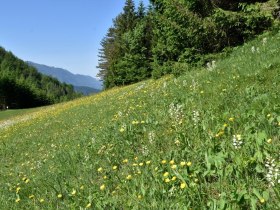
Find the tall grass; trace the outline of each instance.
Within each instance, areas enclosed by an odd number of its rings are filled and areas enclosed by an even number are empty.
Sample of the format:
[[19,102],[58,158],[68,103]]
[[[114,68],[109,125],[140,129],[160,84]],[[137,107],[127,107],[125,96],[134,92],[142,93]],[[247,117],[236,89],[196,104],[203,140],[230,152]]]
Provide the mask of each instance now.
[[133,85],[121,88],[117,88],[92,96],[61,104],[41,110],[30,119],[1,130],[0,137],[0,158],[1,162],[0,183],[0,209],[280,209],[280,174],[279,143],[280,129],[280,62],[279,58],[280,46],[280,33],[268,33],[243,46],[235,48],[228,58],[214,62],[206,68],[190,72],[178,78],[171,76],[158,80],[149,80]]

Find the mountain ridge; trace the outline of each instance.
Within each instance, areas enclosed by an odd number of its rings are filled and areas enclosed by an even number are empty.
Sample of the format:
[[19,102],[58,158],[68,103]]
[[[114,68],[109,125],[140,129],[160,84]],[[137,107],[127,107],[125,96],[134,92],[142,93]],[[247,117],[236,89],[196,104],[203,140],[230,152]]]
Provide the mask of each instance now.
[[65,82],[66,83],[71,84],[75,87],[85,87],[90,88],[96,90],[92,92],[100,91],[102,88],[102,82],[97,79],[90,76],[89,75],[75,74],[67,70],[62,68],[49,66],[44,64],[40,64],[30,61],[26,61],[27,64],[32,66],[36,68],[39,72],[49,76],[55,77],[57,79],[61,82]]

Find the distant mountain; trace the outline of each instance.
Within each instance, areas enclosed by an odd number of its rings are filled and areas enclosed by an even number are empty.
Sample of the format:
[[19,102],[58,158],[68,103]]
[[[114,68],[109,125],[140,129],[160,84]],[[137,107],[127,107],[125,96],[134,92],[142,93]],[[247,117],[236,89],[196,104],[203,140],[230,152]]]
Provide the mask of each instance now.
[[67,70],[61,68],[51,67],[46,65],[38,64],[33,62],[27,61],[28,64],[34,67],[40,72],[46,75],[51,76],[58,79],[59,81],[64,82],[70,84],[72,84],[77,92],[81,92],[86,95],[93,93],[99,92],[102,88],[102,82],[90,76],[85,75],[75,74],[72,73]]
[[91,94],[100,92],[100,91],[99,89],[95,89],[90,87],[84,86],[74,86],[74,90],[79,93],[81,93],[85,95],[89,95]]
[[0,110],[8,107],[12,109],[28,108],[47,105],[65,101],[74,99],[80,96],[80,94],[75,93],[73,85],[68,84],[59,82],[57,79],[50,76],[44,75],[36,70],[33,66],[29,65],[25,62],[16,56],[11,52],[6,51],[3,47],[0,47]]

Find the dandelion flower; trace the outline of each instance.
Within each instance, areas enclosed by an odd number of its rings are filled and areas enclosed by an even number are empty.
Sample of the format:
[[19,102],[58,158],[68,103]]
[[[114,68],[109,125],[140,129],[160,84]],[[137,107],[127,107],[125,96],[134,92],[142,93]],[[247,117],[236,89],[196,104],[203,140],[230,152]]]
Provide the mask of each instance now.
[[181,161],[180,164],[182,167],[186,165],[186,162],[185,161]]
[[266,142],[270,144],[272,141],[271,137],[270,139],[266,140],[268,141]]
[[161,162],[162,164],[166,164],[167,161],[166,160],[162,160]]
[[125,163],[128,163],[128,159],[125,159],[121,162]]
[[131,180],[132,179],[132,175],[128,175],[126,178],[127,180]]
[[175,177],[174,175],[171,180],[174,181],[177,179],[176,175]]
[[46,200],[43,199],[40,199],[39,202],[42,203]]
[[102,172],[103,168],[101,167],[97,169],[98,172]]
[[176,141],[175,139],[175,143],[178,147],[180,145],[180,141],[177,139]]
[[167,177],[169,174],[169,172],[166,172],[162,175],[165,177]]
[[146,165],[148,165],[152,162],[150,160],[148,161],[146,161]]
[[191,166],[192,164],[192,162],[187,162],[187,166]]
[[265,203],[265,199],[263,198],[261,198],[260,201],[260,203]]
[[17,187],[16,189],[16,193],[18,193],[20,191],[21,187]]
[[176,162],[173,160],[172,159],[169,163],[171,164],[169,165],[172,165]]
[[186,183],[184,182],[183,181],[180,185],[180,188],[183,189],[187,187]]
[[170,181],[169,177],[168,179],[167,177],[164,181],[167,183],[171,182]]
[[71,195],[74,195],[72,196],[76,195],[76,190],[74,188],[71,193]]
[[20,198],[18,198],[14,201],[17,203],[20,202]]
[[119,131],[121,132],[121,133],[125,131],[126,130],[122,127],[122,129],[121,127]]
[[234,120],[234,118],[232,117],[228,119],[230,120],[228,121],[233,122]]
[[103,175],[103,179],[107,179],[107,178],[106,174],[104,177]]
[[118,167],[117,166],[113,166],[113,170],[117,170]]
[[91,207],[91,203],[87,204],[86,208],[90,208]]
[[58,194],[57,196],[58,198],[62,198],[62,194]]
[[104,184],[100,186],[100,190],[103,190],[101,191],[105,190],[105,185]]
[[30,195],[29,198],[29,199],[33,199],[35,196],[34,195]]
[[177,167],[177,165],[172,165],[171,167],[172,169],[176,169]]
[[145,164],[142,162],[138,164],[140,165],[138,166],[143,166]]

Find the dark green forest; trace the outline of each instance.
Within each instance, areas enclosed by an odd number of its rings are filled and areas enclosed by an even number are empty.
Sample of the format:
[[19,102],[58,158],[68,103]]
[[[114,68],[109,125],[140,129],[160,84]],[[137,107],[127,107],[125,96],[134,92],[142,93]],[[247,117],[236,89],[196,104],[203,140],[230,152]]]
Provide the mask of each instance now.
[[123,10],[114,20],[106,35],[101,42],[101,48],[99,54],[99,72],[98,76],[104,81],[104,88],[110,88],[116,86],[131,84],[151,77],[158,78],[166,74],[172,73],[178,75],[187,71],[191,68],[203,66],[221,56],[225,56],[230,50],[233,47],[241,44],[266,30],[271,28],[275,19],[279,14],[279,1],[273,0],[164,0],[150,0],[150,5],[146,9],[142,3],[136,6],[133,0],[126,0]]
[[30,66],[15,56],[11,52],[7,52],[4,48],[0,47],[0,109],[7,106],[10,108],[28,108],[52,104],[73,99],[79,96],[74,90],[72,85],[65,84],[65,83],[61,84],[58,80],[48,76],[43,75],[36,70],[35,68]]

